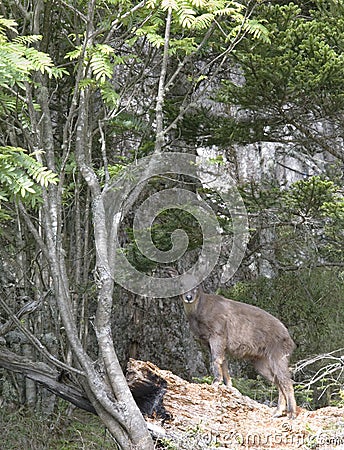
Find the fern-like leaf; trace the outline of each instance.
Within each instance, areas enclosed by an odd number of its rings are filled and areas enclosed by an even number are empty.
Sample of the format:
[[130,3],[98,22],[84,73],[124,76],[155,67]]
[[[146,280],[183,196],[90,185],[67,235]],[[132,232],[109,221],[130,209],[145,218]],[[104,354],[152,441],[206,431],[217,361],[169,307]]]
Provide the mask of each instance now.
[[187,28],[191,28],[195,22],[196,11],[195,13],[195,11],[188,2],[182,2],[180,3],[180,7],[178,11],[179,21],[182,27]]
[[244,21],[243,27],[244,31],[245,31],[252,35],[255,39],[259,39],[266,43],[271,43],[269,36],[269,32],[265,26],[260,22],[256,20],[252,19],[245,22]]
[[214,14],[210,13],[206,13],[196,17],[194,22],[191,27],[197,30],[200,30],[209,28],[214,19]]
[[158,4],[158,0],[147,0],[146,3],[147,8],[152,9],[156,8],[157,4]]
[[17,33],[17,23],[12,19],[7,19],[0,15],[0,34],[2,34],[6,29],[11,31]]
[[101,96],[104,102],[108,107],[112,108],[116,108],[118,104],[120,98],[119,94],[115,91],[114,87],[111,83],[107,82],[104,82],[100,87]]
[[165,11],[169,9],[176,11],[177,11],[179,7],[177,1],[175,0],[162,0],[161,4],[161,8]]
[[18,36],[12,41],[16,44],[24,45],[30,45],[39,41],[42,40],[42,36],[40,35],[27,35],[23,36]]
[[82,45],[78,46],[73,50],[69,52],[66,53],[65,58],[71,60],[75,60],[79,58],[81,54],[82,50]]
[[25,52],[25,55],[28,60],[31,64],[31,69],[36,71],[40,71],[41,73],[45,73],[45,72],[53,67],[53,63],[49,55],[45,53],[35,50],[37,49],[31,48],[27,48]]
[[155,31],[156,27],[157,26],[146,26],[136,30],[136,35],[139,36],[145,36],[150,43],[155,47],[158,48],[163,46],[165,41],[164,42],[164,38]]
[[107,78],[111,78],[113,73],[113,67],[109,60],[109,58],[105,55],[99,52],[97,52],[92,55],[90,62],[90,65],[92,72],[94,75],[96,80],[104,83]]
[[28,195],[31,196],[39,196],[39,185],[46,187],[50,184],[56,184],[58,180],[57,174],[43,166],[32,156],[27,154],[23,148],[7,146],[9,147],[0,147],[0,183],[2,187],[2,191],[6,193],[5,197],[7,198],[19,195],[24,198]]

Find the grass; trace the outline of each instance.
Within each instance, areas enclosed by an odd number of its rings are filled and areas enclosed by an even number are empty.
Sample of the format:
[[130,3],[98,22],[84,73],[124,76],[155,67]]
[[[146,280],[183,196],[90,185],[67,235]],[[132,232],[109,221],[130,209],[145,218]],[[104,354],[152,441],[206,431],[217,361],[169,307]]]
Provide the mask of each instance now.
[[111,449],[113,450],[117,448],[113,439],[97,417],[93,415],[79,410],[75,410],[72,416],[68,416],[62,411],[47,417],[30,410],[23,408],[14,411],[4,408],[0,408],[0,424],[1,450],[20,450],[24,448],[31,450],[78,450],[82,449],[89,450],[93,449],[102,450]]

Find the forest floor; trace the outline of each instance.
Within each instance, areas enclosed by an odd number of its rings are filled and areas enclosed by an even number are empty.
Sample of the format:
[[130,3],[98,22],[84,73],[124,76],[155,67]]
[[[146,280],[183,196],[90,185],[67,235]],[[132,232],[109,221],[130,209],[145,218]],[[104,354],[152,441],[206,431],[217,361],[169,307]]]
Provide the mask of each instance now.
[[171,450],[176,449],[182,450],[225,449],[237,450],[242,449],[258,450],[265,449],[287,450],[292,449],[344,450],[344,408],[332,407],[327,407],[312,411],[299,408],[297,418],[292,420],[287,418],[272,418],[274,409],[257,402],[242,394],[235,388],[224,386],[218,387],[206,384],[190,383],[180,378],[169,371],[162,370],[150,363],[137,361],[133,361],[136,374],[151,372],[167,383],[163,399],[163,407],[171,416],[168,420],[154,419],[147,419],[150,427],[160,438],[158,448]]

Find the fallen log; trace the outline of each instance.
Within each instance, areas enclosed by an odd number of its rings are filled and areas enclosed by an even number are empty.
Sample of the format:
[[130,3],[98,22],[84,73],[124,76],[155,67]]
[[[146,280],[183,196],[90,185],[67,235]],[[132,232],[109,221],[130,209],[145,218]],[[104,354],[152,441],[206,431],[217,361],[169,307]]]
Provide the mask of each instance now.
[[203,421],[205,417],[210,418],[216,415],[221,422],[227,416],[232,416],[240,410],[250,411],[259,410],[266,414],[271,414],[272,409],[253,400],[243,395],[234,387],[220,386],[198,383],[191,383],[166,370],[162,370],[150,362],[141,361],[130,359],[128,364],[126,377],[130,388],[137,403],[142,405],[142,412],[147,416],[153,418],[160,418],[164,422],[168,419],[175,421],[193,418],[194,422]]
[[274,408],[257,402],[241,393],[235,388],[222,385],[218,386],[196,383],[190,383],[169,371],[163,370],[151,363],[131,359],[128,364],[127,379],[135,397],[135,389],[143,393],[143,404],[148,405],[146,413],[146,422],[160,426],[161,442],[169,442],[181,450],[194,450],[222,448],[240,449],[245,448],[255,450],[260,449],[291,450],[302,447],[308,448],[315,442],[321,443],[325,436],[327,440],[344,443],[343,408],[329,407],[314,411],[309,411],[299,408],[297,418],[293,420],[285,418],[273,418]]

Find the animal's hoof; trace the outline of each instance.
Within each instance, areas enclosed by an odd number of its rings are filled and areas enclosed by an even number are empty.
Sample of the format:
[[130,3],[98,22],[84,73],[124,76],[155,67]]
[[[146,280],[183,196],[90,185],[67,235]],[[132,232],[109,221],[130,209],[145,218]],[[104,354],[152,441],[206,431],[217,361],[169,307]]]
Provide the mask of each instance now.
[[290,419],[295,419],[297,415],[296,414],[295,412],[288,412],[288,413],[284,410],[285,411],[276,410],[276,411],[273,416],[274,418],[278,418],[287,416],[289,420]]
[[284,410],[279,410],[277,409],[273,415],[274,418],[279,418],[285,416],[286,416],[286,411]]

